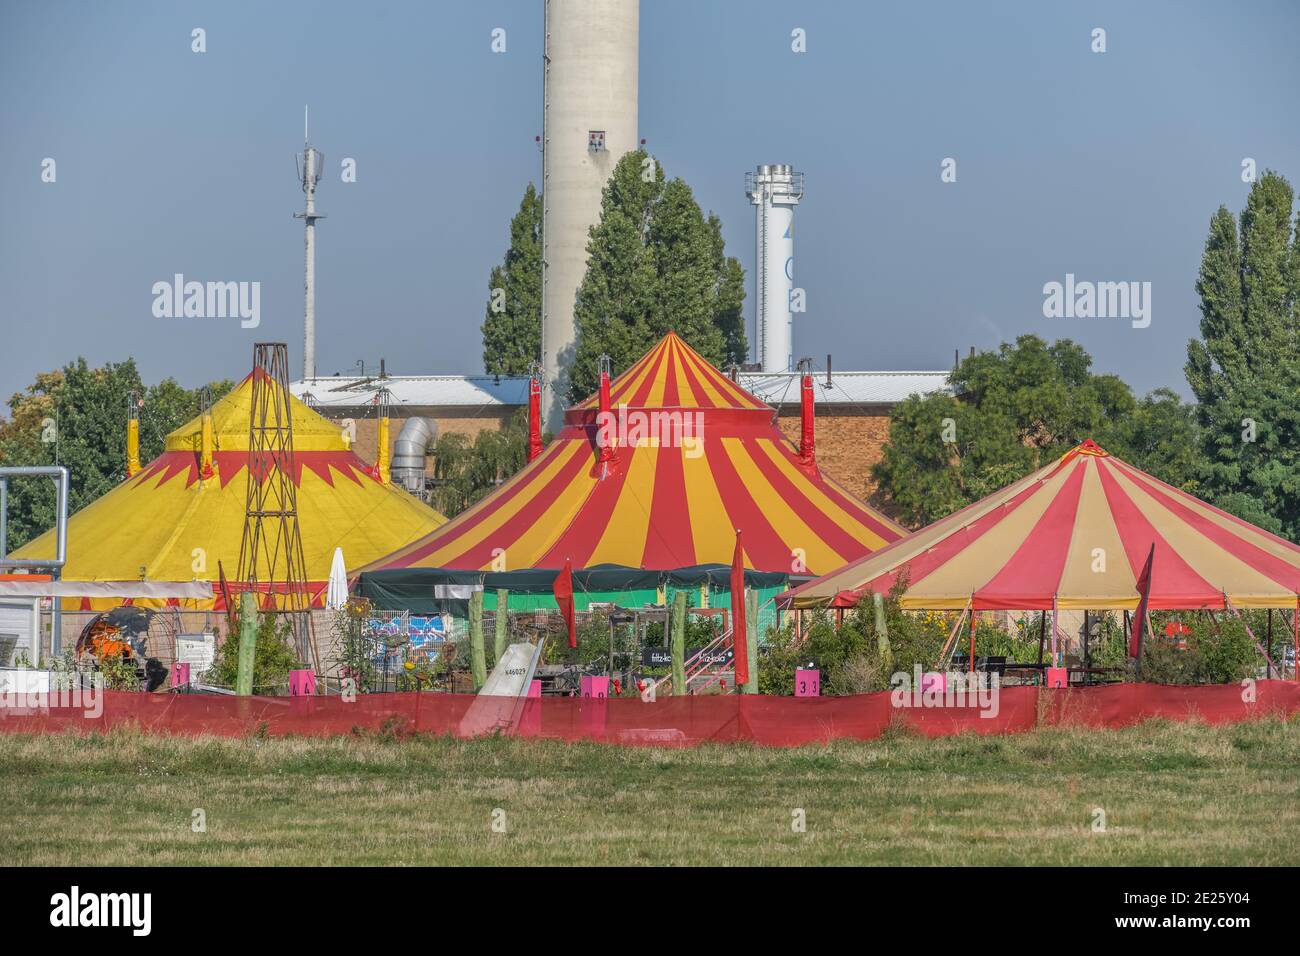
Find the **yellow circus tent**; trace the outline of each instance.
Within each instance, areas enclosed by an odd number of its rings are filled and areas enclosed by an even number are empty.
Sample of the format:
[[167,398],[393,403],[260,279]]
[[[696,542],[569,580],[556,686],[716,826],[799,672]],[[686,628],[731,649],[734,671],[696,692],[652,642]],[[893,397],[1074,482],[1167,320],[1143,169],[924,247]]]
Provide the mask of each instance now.
[[[225,608],[218,585],[219,561],[233,590],[238,590],[237,573],[247,505],[250,417],[253,379],[251,375],[203,415],[168,434],[163,453],[143,469],[69,518],[67,560],[61,576],[66,581],[211,581],[215,597],[201,606]],[[307,576],[314,606],[323,606],[334,550],[341,547],[349,566],[360,567],[432,531],[447,520],[404,490],[378,480],[373,469],[352,452],[339,428],[290,395],[295,466],[294,485]],[[53,558],[56,534],[52,529],[11,554],[24,559]],[[118,601],[81,602],[84,608],[105,609]]]

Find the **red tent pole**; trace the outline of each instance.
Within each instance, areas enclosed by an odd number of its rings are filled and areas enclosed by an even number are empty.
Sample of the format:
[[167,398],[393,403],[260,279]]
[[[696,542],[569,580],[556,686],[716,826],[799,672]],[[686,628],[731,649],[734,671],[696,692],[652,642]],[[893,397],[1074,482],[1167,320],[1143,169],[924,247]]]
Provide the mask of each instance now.
[[610,358],[603,354],[600,359],[601,364],[599,394],[597,428],[597,441],[599,448],[598,460],[602,463],[613,461],[615,454],[614,444],[616,431],[611,404],[611,391]]
[[529,422],[527,460],[530,462],[540,455],[543,449],[541,438],[540,417],[541,382],[539,376],[535,375],[530,378],[529,385]]
[[801,380],[801,438],[799,451],[801,464],[807,467],[815,467],[814,404],[814,391],[811,373],[804,373]]

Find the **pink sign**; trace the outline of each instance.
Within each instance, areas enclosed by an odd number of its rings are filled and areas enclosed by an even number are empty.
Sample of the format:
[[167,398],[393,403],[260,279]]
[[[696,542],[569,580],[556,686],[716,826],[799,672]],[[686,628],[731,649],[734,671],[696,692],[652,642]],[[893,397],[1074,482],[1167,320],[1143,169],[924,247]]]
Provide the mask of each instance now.
[[1064,688],[1068,686],[1068,672],[1067,668],[1061,667],[1048,667],[1046,671],[1046,686],[1050,688]]
[[946,675],[940,672],[931,672],[922,674],[921,685],[922,693],[930,691],[943,695],[946,691]]
[[581,679],[581,697],[588,698],[606,699],[609,695],[610,678],[606,676],[583,675]]
[[527,695],[528,698],[541,698],[542,692],[541,681],[535,679],[531,681]]
[[806,669],[800,668],[795,671],[795,697],[820,697],[820,671],[816,669]]
[[313,696],[316,691],[316,681],[314,672],[309,669],[296,669],[290,671],[289,676],[290,697]]
[[178,662],[174,664],[172,675],[172,685],[174,688],[187,686],[190,682],[190,663]]

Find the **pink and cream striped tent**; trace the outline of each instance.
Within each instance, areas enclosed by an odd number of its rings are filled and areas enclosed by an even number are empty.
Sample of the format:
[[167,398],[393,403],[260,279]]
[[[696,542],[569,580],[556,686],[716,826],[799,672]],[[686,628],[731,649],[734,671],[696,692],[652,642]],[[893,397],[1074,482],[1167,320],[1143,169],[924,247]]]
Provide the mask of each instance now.
[[1150,607],[1160,609],[1296,608],[1300,591],[1300,547],[1160,481],[1108,453],[1089,439],[1048,465],[989,496],[902,539],[780,596],[782,607],[848,607],[872,592],[887,593],[906,575],[901,604],[906,609],[959,610],[969,606],[976,610],[1134,609],[1139,601],[1137,579],[1154,544]]

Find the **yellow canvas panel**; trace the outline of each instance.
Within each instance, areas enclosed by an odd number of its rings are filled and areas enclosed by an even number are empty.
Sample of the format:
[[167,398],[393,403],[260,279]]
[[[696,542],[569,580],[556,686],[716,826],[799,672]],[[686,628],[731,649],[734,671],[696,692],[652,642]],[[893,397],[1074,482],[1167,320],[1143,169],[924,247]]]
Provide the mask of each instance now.
[[646,444],[627,451],[631,456],[627,474],[616,504],[594,551],[586,563],[591,566],[606,563],[623,565],[629,567],[640,567],[649,530],[650,509],[653,498],[655,475],[660,449],[654,445]]
[[[522,509],[531,499],[531,495],[522,490],[514,495],[492,513],[440,548],[420,559],[415,566],[426,567],[439,567],[456,556],[470,550],[498,531],[500,527]],[[567,442],[554,457],[539,470],[528,473],[533,480],[533,489],[543,488],[567,465],[574,455],[588,450],[583,442]],[[501,546],[508,549],[511,543],[505,541]],[[527,567],[527,564],[515,564],[511,567]]]
[[[210,409],[218,451],[247,450],[253,399],[253,384],[251,374],[223,398],[214,403]],[[348,447],[341,428],[313,411],[291,394],[289,400],[295,451],[344,451]],[[164,448],[169,451],[200,451],[202,416],[198,415],[167,435]],[[268,380],[265,385],[277,397],[271,401],[281,401],[279,384]]]
[[1079,601],[1086,602],[1077,606],[1087,608],[1111,607],[1115,601],[1136,604],[1135,574],[1131,568],[1118,530],[1115,525],[1097,469],[1096,458],[1083,457],[1078,466],[1085,469],[1080,490],[1079,504],[1059,588],[1058,606],[1073,606]]
[[855,538],[865,543],[873,550],[877,550],[889,542],[861,523],[823,492],[777,448],[776,443],[770,439],[758,439],[756,443],[767,459],[809,500],[820,510],[835,519],[837,524]]
[[[718,563],[729,563],[734,552],[735,534],[706,454],[683,455],[683,476],[686,493],[688,514],[684,518],[689,521],[695,554],[695,564]],[[703,452],[703,444],[697,449]]]
[[[912,601],[943,600],[950,601],[963,594],[967,599],[990,581],[1014,554],[1059,492],[1071,470],[1066,468],[1042,482],[1037,490],[999,522],[920,581],[909,586],[908,595]],[[924,604],[916,606],[937,607],[942,605]]]
[[742,440],[727,436],[722,443],[740,480],[780,539],[792,548],[802,549],[806,556],[806,564],[813,574],[843,566],[846,560],[826,543],[794,510],[790,503],[773,488],[761,469],[751,458]]
[[[1164,485],[1162,490],[1194,513],[1237,537],[1294,567],[1300,568],[1300,552],[1292,546],[1282,543],[1262,531],[1251,526],[1240,524],[1214,510],[1207,504],[1193,497]],[[1117,473],[1131,474],[1131,466],[1116,461],[1113,470]]]
[[[1053,463],[1017,481],[964,510],[941,519],[865,558],[805,585],[793,603],[793,607],[813,607],[827,603],[842,591],[850,590],[906,564],[963,527],[972,524],[996,509],[1003,507],[1031,484],[1040,482],[1055,467]],[[964,600],[969,600],[970,593],[966,592]]]
[[1288,595],[1294,600],[1294,594],[1209,540],[1154,499],[1117,468],[1113,473],[1117,483],[1161,536],[1192,569],[1214,588],[1225,592],[1230,600],[1238,604],[1237,596]]

